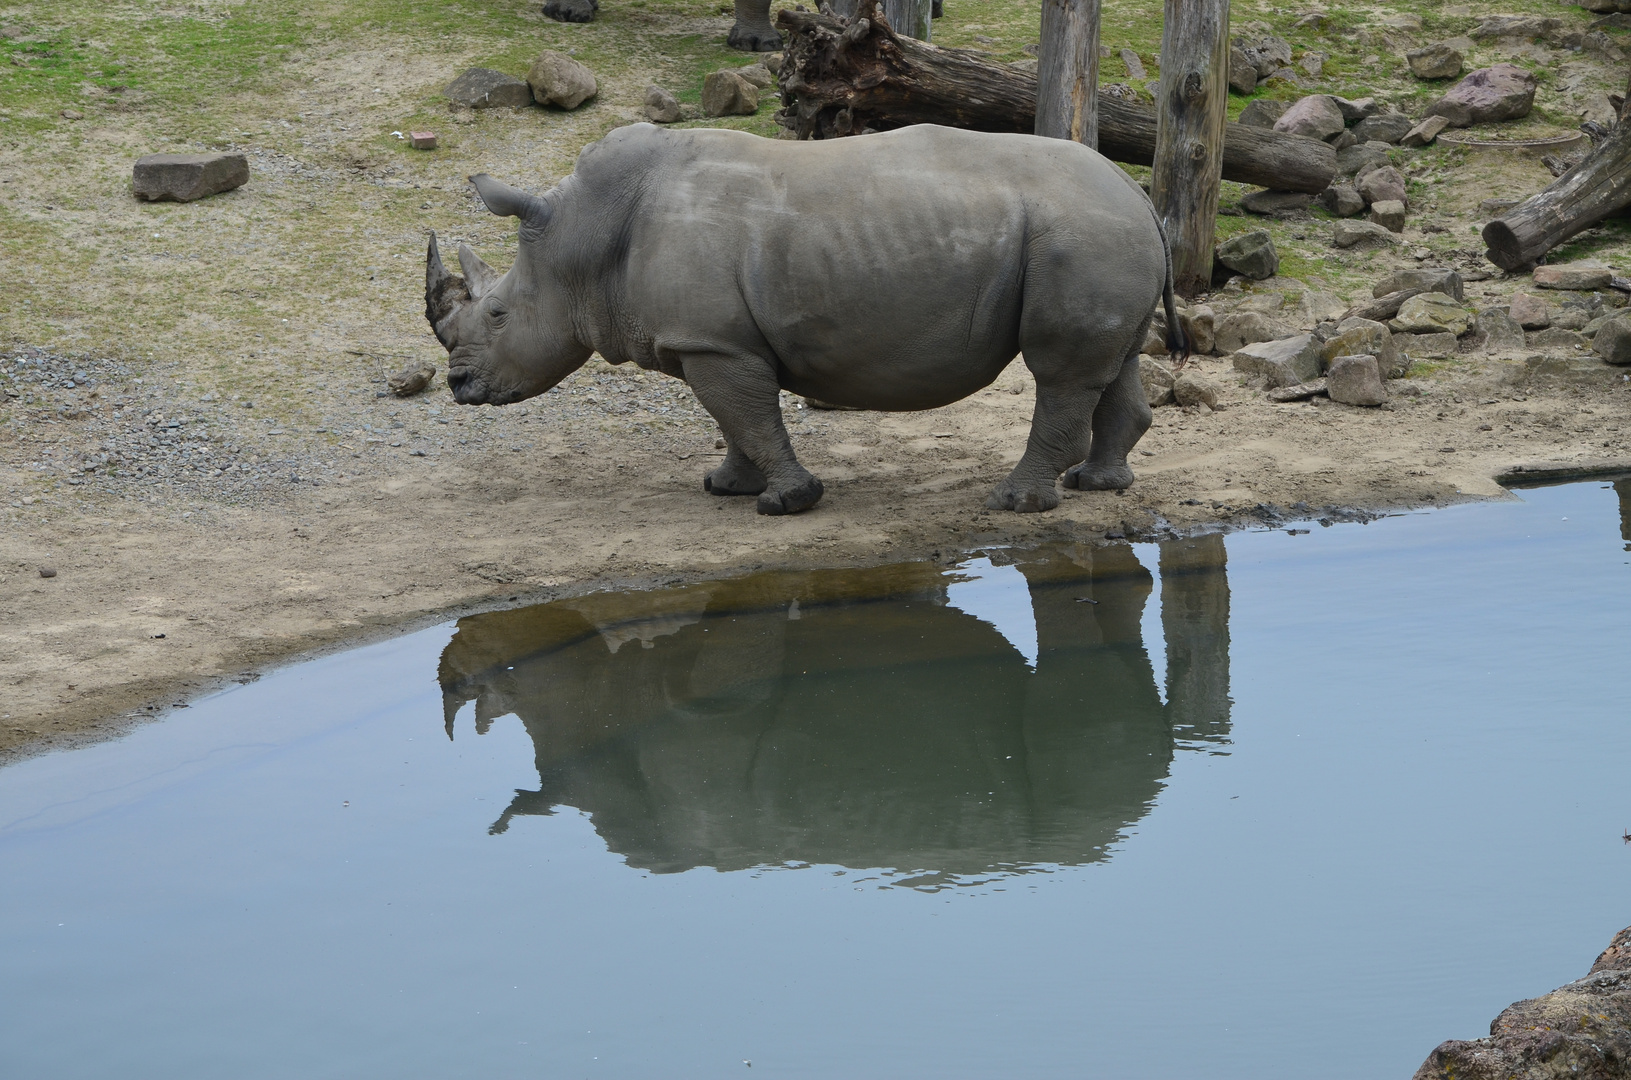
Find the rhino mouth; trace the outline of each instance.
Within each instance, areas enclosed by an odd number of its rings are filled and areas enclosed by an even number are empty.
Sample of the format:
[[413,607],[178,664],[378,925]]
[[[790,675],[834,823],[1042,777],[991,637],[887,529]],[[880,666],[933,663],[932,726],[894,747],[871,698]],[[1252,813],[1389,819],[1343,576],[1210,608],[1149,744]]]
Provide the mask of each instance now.
[[523,400],[527,395],[516,389],[496,386],[470,366],[451,364],[447,373],[447,382],[456,402],[465,405],[504,405]]

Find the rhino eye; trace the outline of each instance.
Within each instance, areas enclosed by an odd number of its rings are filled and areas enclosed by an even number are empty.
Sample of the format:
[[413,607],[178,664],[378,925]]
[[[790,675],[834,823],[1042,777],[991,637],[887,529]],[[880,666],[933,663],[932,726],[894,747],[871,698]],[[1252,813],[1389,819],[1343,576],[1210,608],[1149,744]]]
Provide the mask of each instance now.
[[490,299],[485,305],[487,316],[496,322],[502,323],[507,317],[508,311],[504,304],[496,299]]

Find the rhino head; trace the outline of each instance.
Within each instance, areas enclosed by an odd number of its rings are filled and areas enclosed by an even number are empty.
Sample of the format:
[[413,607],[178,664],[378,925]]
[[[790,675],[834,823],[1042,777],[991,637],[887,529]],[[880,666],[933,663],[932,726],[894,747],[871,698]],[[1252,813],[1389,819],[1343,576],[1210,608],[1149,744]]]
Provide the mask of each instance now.
[[450,273],[443,264],[434,232],[427,250],[426,315],[436,335],[449,354],[448,384],[459,404],[508,404],[544,393],[584,363],[593,351],[575,338],[568,293],[548,271],[547,231],[554,208],[544,199],[528,194],[482,174],[470,178],[487,207],[496,215],[520,218],[520,254],[510,270],[501,276],[463,243],[457,251],[463,277]]

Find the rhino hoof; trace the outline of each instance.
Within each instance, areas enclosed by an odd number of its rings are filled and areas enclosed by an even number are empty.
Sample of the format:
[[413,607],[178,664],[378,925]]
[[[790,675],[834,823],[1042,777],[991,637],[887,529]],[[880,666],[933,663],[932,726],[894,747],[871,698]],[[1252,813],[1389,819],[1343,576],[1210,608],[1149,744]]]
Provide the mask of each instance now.
[[988,497],[985,504],[988,509],[1012,511],[1022,513],[1035,513],[1048,511],[1056,508],[1060,500],[1058,493],[1050,486],[1046,488],[1021,489],[1005,481]]
[[1067,471],[1063,479],[1064,487],[1085,490],[1123,490],[1132,486],[1134,482],[1134,474],[1127,465],[1112,466],[1083,463]]
[[779,33],[767,23],[761,27],[748,26],[738,22],[732,28],[728,35],[727,44],[732,49],[751,52],[780,52],[785,46],[784,40]]
[[757,502],[757,512],[762,515],[777,516],[799,512],[817,504],[824,492],[824,488],[820,480],[811,476],[808,481],[792,489],[780,492],[767,490],[760,495]]

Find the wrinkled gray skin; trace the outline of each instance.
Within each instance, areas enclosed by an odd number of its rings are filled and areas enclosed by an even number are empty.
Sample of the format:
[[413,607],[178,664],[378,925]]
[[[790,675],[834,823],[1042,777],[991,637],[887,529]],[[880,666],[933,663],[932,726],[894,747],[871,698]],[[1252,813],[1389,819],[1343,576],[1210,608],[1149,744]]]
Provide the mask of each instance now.
[[781,418],[780,389],[869,410],[923,410],[950,404],[991,384],[1021,349],[1038,389],[1025,455],[986,501],[990,508],[1041,512],[1058,505],[1057,478],[1082,489],[1121,489],[1134,482],[1126,455],[1151,423],[1136,360],[1158,301],[1176,328],[1165,239],[1141,190],[1111,162],[1075,142],[924,126],[842,140],[793,142],[716,129],[672,130],[639,124],[621,128],[583,151],[573,174],[539,198],[482,175],[471,180],[492,212],[521,218],[519,257],[502,277],[461,245],[462,279],[444,269],[432,235],[427,264],[427,315],[450,356],[448,382],[460,404],[509,404],[546,392],[597,352],[614,365],[629,362],[685,380],[726,435],[727,456],[703,483],[715,495],[757,495],[761,514],[794,513],[817,503],[823,485],[796,460]]
[[770,17],[770,0],[734,0],[735,22],[727,37],[728,47],[746,51],[780,51],[783,47],[783,39],[772,23]]

